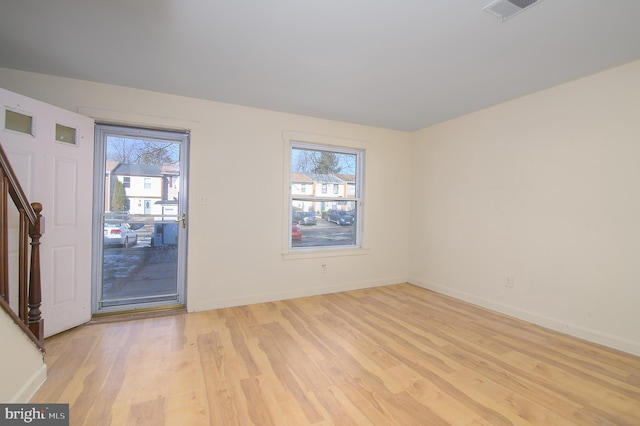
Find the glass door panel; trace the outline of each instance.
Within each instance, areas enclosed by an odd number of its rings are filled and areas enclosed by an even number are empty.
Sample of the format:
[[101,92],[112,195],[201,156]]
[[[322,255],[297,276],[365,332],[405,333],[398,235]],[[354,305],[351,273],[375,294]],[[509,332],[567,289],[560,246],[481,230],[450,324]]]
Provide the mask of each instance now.
[[183,304],[186,231],[186,218],[184,192],[186,169],[184,159],[188,134],[104,126],[97,126],[102,157],[101,167],[104,172],[102,196],[100,200],[100,227],[102,232],[100,273],[95,288],[95,313],[110,312]]

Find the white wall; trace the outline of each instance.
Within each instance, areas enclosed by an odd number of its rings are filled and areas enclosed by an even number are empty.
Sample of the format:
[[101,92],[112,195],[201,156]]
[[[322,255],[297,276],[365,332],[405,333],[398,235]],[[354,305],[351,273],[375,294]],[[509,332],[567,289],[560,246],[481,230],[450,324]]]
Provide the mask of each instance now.
[[[0,68],[0,87],[74,111],[81,111],[100,120],[191,130],[190,181],[187,305],[190,311],[401,282],[407,280],[409,222],[409,176],[410,134],[195,99]],[[303,133],[361,141],[366,144],[366,180],[365,243],[369,250],[366,255],[283,260],[281,243],[283,232],[284,198],[283,175],[284,153],[283,132]],[[208,205],[200,204],[201,197],[210,200]],[[327,264],[327,273],[321,273],[321,264]]]
[[[424,129],[417,133],[412,155],[412,222],[409,281],[553,328],[640,355],[640,61],[620,67]],[[512,277],[513,288],[506,287],[507,277]]]
[[41,352],[4,311],[0,308],[0,339],[3,343],[0,353],[0,403],[27,403],[33,395],[46,379],[46,366]]

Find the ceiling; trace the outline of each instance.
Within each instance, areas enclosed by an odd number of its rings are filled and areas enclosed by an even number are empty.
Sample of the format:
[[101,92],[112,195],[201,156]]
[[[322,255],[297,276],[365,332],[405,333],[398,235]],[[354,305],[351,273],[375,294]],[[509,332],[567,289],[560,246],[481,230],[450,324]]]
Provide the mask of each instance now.
[[481,9],[493,0],[75,0],[0,0],[0,67],[17,69],[342,121],[408,131],[418,129],[640,58],[640,0],[543,0],[505,22]]

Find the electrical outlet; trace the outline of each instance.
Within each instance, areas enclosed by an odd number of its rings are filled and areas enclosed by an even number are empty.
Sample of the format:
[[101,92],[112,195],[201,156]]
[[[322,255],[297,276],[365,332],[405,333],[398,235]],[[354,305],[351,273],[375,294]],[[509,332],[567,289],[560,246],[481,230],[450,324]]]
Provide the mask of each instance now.
[[506,280],[505,286],[509,288],[513,288],[514,287],[513,276],[508,276]]
[[205,196],[201,196],[200,199],[200,204],[203,205],[208,205],[209,203],[209,198]]
[[320,269],[322,273],[326,273],[327,271],[327,266],[326,264],[322,264]]

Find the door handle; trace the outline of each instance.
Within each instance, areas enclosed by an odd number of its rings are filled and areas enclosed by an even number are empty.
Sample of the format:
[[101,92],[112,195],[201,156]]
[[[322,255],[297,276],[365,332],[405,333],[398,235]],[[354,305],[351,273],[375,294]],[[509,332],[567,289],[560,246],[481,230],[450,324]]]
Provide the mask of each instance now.
[[183,229],[186,228],[186,213],[183,213],[181,217],[181,218],[175,220],[175,222],[182,222],[182,225]]

